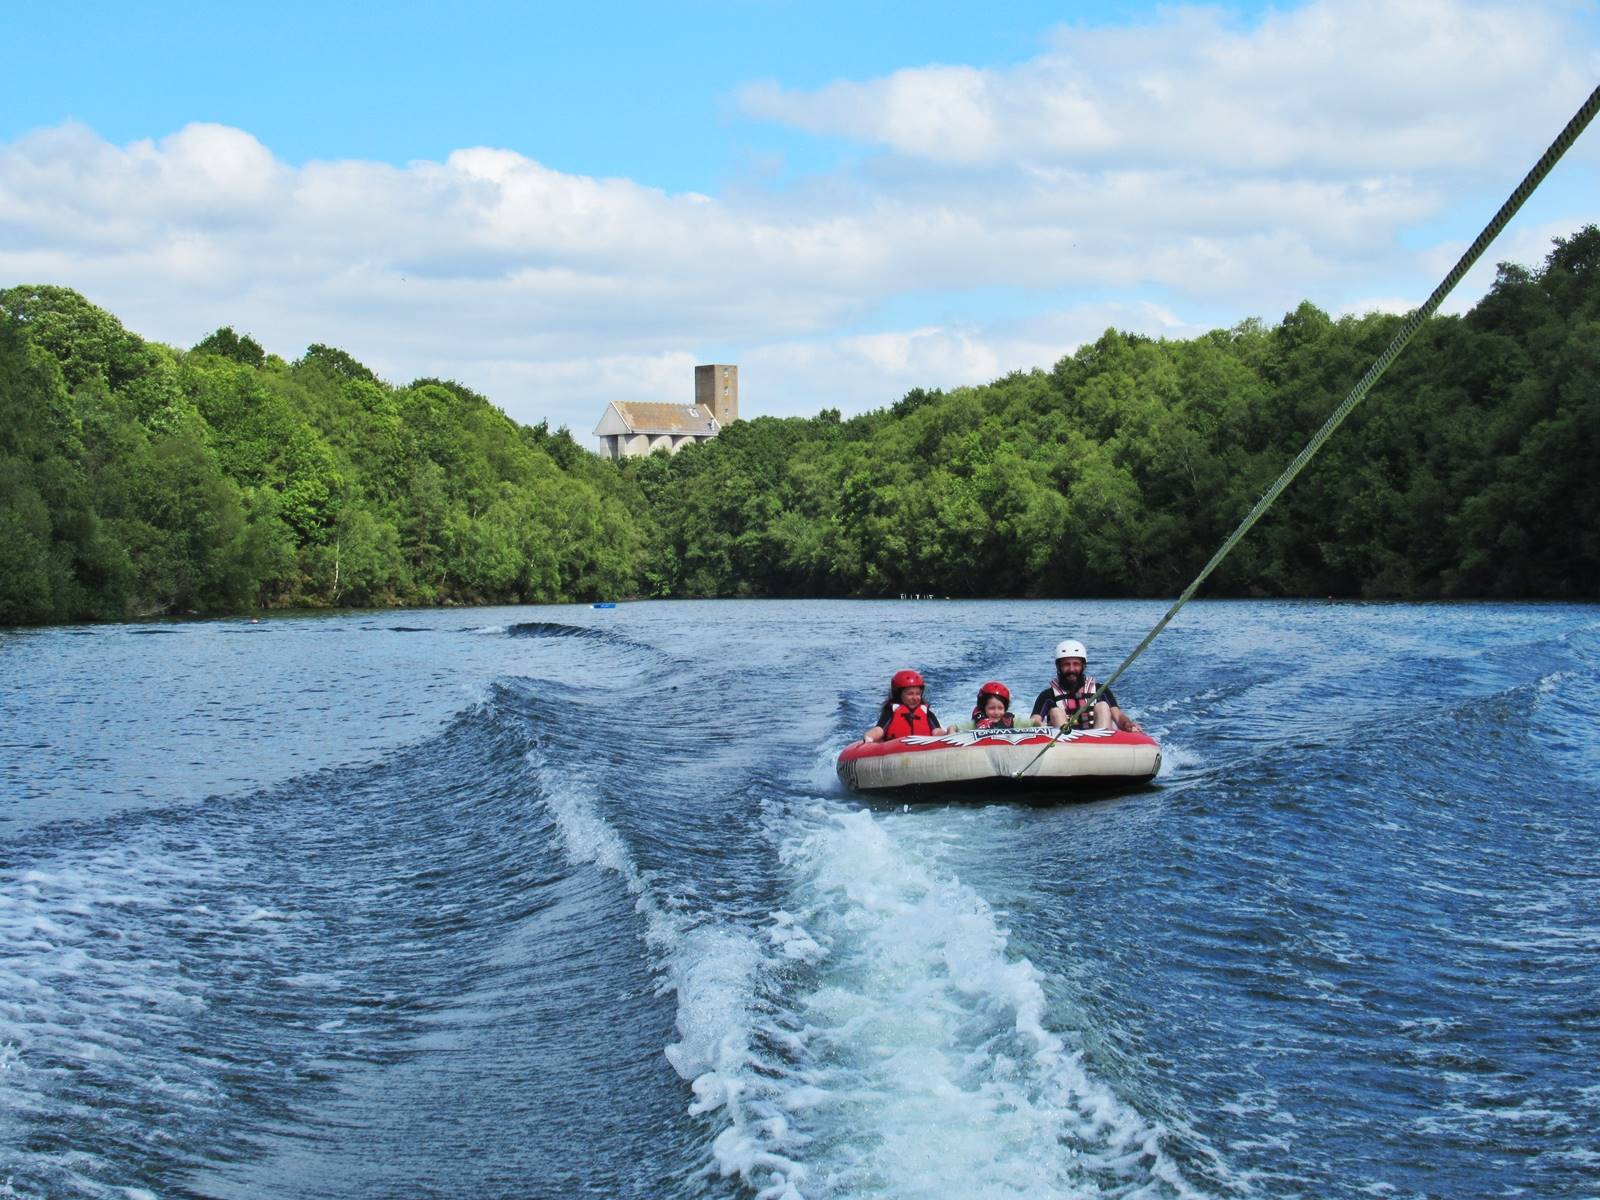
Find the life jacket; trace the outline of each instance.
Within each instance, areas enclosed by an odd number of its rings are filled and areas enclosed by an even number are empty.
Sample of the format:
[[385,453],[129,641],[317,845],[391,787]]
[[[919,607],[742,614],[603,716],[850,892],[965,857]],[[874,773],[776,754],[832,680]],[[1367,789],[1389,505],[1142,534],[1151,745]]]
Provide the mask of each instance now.
[[973,728],[977,729],[1000,728],[1014,728],[1014,714],[1008,711],[995,718],[979,718]]
[[1067,718],[1065,728],[1087,728],[1093,724],[1093,709],[1097,699],[1098,683],[1091,677],[1085,676],[1077,689],[1070,693],[1061,685],[1058,678],[1052,678],[1050,685],[1052,691],[1065,711]]
[[928,707],[925,703],[912,710],[901,704],[895,704],[889,720],[885,726],[885,741],[911,735],[931,735],[933,728]]

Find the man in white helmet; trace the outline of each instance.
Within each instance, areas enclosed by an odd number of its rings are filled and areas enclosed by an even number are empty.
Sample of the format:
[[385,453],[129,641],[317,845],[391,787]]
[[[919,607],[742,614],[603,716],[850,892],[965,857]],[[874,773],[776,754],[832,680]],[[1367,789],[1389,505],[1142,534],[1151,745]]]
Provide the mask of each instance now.
[[1106,729],[1113,725],[1125,731],[1139,731],[1140,727],[1117,706],[1114,695],[1086,674],[1087,651],[1083,643],[1074,639],[1066,639],[1057,644],[1055,651],[1056,678],[1037,696],[1033,709],[1035,724],[1047,724],[1054,727]]

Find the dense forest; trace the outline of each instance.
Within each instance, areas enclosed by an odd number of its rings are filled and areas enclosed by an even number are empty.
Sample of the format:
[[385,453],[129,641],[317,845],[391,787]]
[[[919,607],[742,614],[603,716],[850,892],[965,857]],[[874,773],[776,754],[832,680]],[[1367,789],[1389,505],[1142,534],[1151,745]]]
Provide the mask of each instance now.
[[[1254,319],[1183,342],[1110,332],[1052,366],[950,391],[916,389],[888,407],[859,416],[740,420],[706,445],[617,464],[597,458],[563,430],[522,426],[460,383],[426,378],[394,387],[339,349],[316,344],[291,363],[225,326],[186,351],[144,341],[70,289],[21,285],[0,292],[0,624],[303,607],[564,601],[627,596],[870,596],[917,592],[957,596],[1173,596],[1183,587],[1392,337],[1400,318],[1378,314],[1335,320],[1306,302],[1271,328]],[[1600,587],[1600,233],[1593,225],[1555,244],[1541,270],[1502,264],[1492,289],[1467,316],[1430,319],[1389,374],[1207,585],[1208,595],[1595,597]]]

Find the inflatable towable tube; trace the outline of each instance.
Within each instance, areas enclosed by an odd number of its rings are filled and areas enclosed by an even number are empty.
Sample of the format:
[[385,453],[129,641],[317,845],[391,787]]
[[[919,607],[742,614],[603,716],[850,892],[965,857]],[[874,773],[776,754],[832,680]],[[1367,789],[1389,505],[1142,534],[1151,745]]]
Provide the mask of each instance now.
[[1019,790],[1035,793],[1064,793],[1136,787],[1152,781],[1162,762],[1159,745],[1146,734],[1116,730],[1060,730],[1025,726],[1017,729],[987,729],[932,736],[911,736],[875,743],[854,742],[839,754],[835,769],[846,787],[861,793],[899,795],[964,791],[999,794]]

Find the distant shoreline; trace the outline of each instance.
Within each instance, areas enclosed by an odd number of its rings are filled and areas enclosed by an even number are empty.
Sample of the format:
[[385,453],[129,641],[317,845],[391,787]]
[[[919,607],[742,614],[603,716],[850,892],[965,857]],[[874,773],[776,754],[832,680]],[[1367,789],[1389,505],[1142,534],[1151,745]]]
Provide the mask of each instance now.
[[[381,613],[452,613],[531,608],[593,608],[594,601],[424,605],[393,605],[290,608],[231,613],[196,613],[88,621],[62,621],[0,626],[0,634],[81,626],[101,628],[172,624],[205,624],[317,618],[332,618]],[[614,608],[619,611],[633,605],[685,603],[817,603],[1096,604],[1131,605],[1170,604],[1176,597],[930,597],[922,601],[892,597],[854,596],[793,596],[685,597],[618,598]],[[1600,606],[1600,597],[1393,597],[1381,598],[1294,596],[1196,596],[1189,605],[1240,604],[1276,604],[1377,607],[1421,606],[1458,608],[1485,605],[1528,605],[1562,607]]]
[[[343,350],[315,343],[291,363],[225,326],[186,351],[144,341],[70,288],[24,284],[0,297],[0,624],[28,625],[128,618],[129,613],[245,614],[285,610],[581,602],[629,596],[894,598],[900,595],[1178,596],[1392,338],[1402,318],[1382,313],[1336,318],[1305,302],[1272,327],[1254,318],[1180,342],[1109,330],[1052,365],[953,390],[915,388],[887,407],[850,417],[821,406],[815,417],[733,419],[705,443],[614,462],[583,449],[566,429],[519,425],[471,388],[444,379],[388,384]],[[1592,468],[1597,384],[1592,332],[1600,310],[1600,226],[1555,241],[1542,270],[1507,266],[1471,313],[1425,321],[1409,348],[1205,585],[1218,598],[1590,600],[1600,578],[1600,477]],[[758,408],[759,380],[746,379],[746,408]]]

